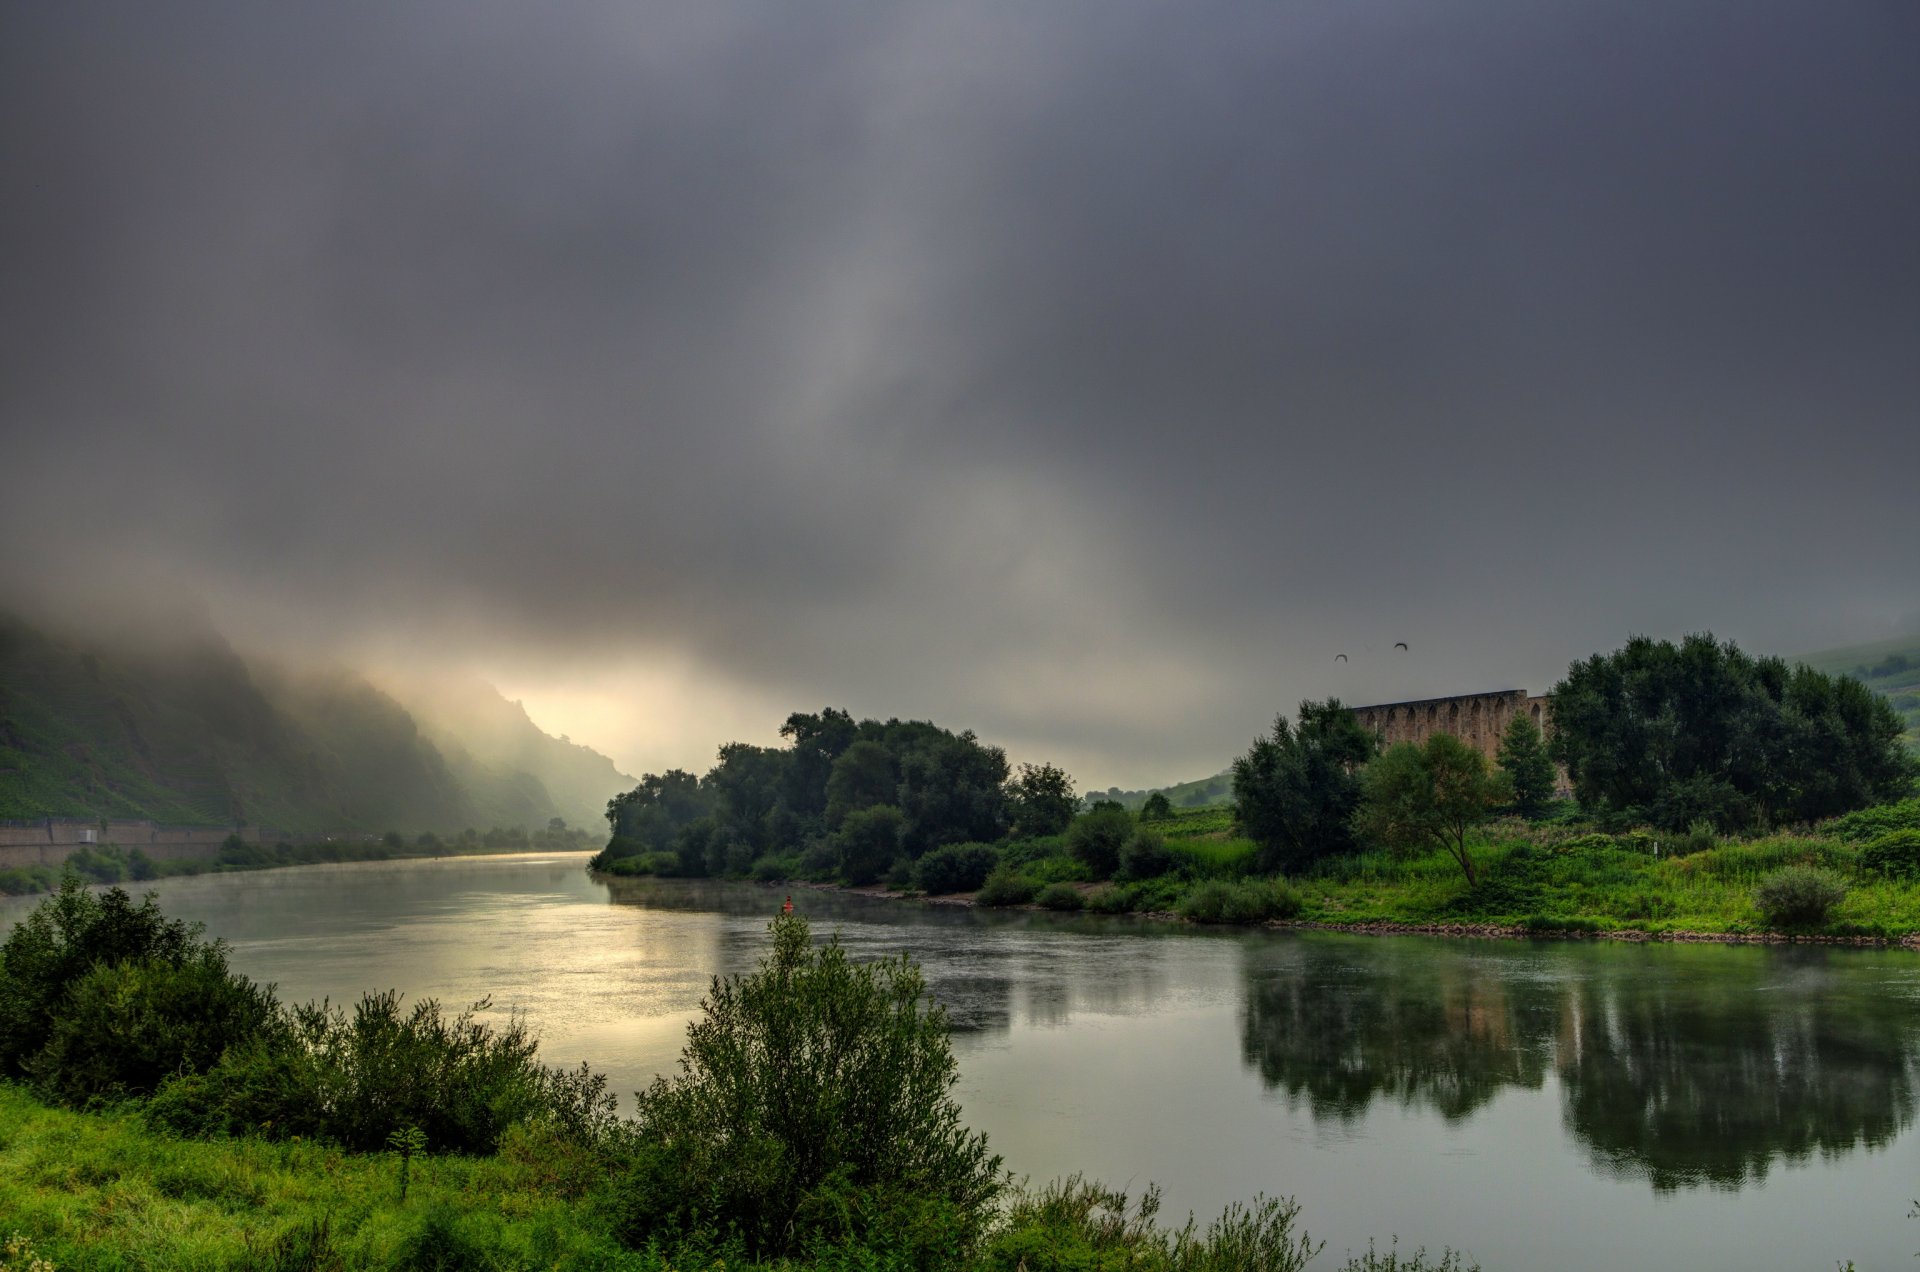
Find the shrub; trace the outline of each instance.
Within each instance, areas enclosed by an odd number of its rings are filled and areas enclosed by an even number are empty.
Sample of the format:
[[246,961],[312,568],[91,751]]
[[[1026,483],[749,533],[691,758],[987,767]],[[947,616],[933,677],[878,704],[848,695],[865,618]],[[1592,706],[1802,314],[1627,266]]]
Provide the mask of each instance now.
[[1060,882],[1046,885],[1033,898],[1034,903],[1042,908],[1055,911],[1078,911],[1085,907],[1085,898],[1079,890],[1070,883]]
[[678,1079],[661,1079],[640,1095],[617,1174],[606,1190],[604,1206],[621,1240],[671,1250],[718,1242],[734,1246],[752,1260],[789,1256],[827,1242],[891,1246],[923,1265],[967,1253],[987,1223],[1001,1186],[1000,1159],[961,1124],[950,1090],[956,1078],[945,1010],[926,1003],[922,973],[907,956],[855,966],[835,938],[815,947],[804,919],[784,914],[770,925],[772,948],[753,975],[716,979],[689,1036]]
[[176,965],[159,959],[97,965],[73,983],[55,1015],[45,1046],[27,1062],[26,1068],[38,1089],[55,1099],[80,1107],[95,1099],[150,1095],[171,1075],[201,1073],[215,1065],[227,1050],[267,1033],[278,1023],[277,1005],[270,990],[228,971],[223,951],[203,945],[195,957]]
[[1033,900],[1040,887],[1038,883],[1003,863],[990,873],[976,894],[976,904],[988,907],[1005,907],[1023,905]]
[[670,877],[680,873],[681,859],[676,853],[663,851],[650,851],[634,856],[619,858],[606,867],[604,872],[617,877],[651,876]]
[[1133,832],[1133,819],[1123,808],[1112,806],[1085,814],[1075,820],[1067,832],[1066,842],[1069,853],[1084,865],[1097,880],[1111,877],[1119,866],[1121,850]]
[[1143,828],[1134,833],[1120,852],[1117,878],[1132,881],[1150,879],[1169,873],[1176,867],[1177,860],[1159,833]]
[[1164,1229],[1156,1223],[1160,1204],[1158,1189],[1151,1185],[1131,1208],[1126,1194],[1074,1176],[1016,1196],[1002,1224],[982,1253],[980,1265],[984,1272],[1017,1272],[1021,1269],[1131,1269],[1135,1272],[1300,1272],[1322,1248],[1303,1233],[1293,1235],[1299,1207],[1290,1199],[1255,1198],[1251,1205],[1233,1204],[1203,1231],[1191,1217],[1181,1229]]
[[1912,878],[1920,874],[1920,829],[1893,830],[1872,840],[1860,851],[1860,865],[1863,870],[1895,878]]
[[1894,830],[1909,829],[1920,830],[1920,796],[1862,809],[1830,820],[1823,826],[1827,832],[1852,841],[1865,841]]
[[915,883],[915,863],[911,857],[903,855],[898,857],[892,862],[882,880],[888,888],[898,891],[912,888]]
[[1196,885],[1178,902],[1178,912],[1190,921],[1208,924],[1244,924],[1296,916],[1303,903],[1297,891],[1282,879],[1240,881],[1239,883],[1212,881]]
[[201,928],[164,917],[151,894],[136,905],[124,890],[116,888],[95,895],[69,877],[59,892],[42,902],[13,929],[0,949],[0,1076],[24,1076],[26,1062],[46,1045],[71,987],[96,967],[135,962],[152,962],[177,967],[204,960],[218,960],[224,970],[225,946],[201,941]]
[[978,890],[1000,861],[999,852],[990,845],[978,843],[963,843],[935,849],[922,856],[914,867],[914,881],[926,894],[935,895]]
[[1122,914],[1131,912],[1137,908],[1137,891],[1134,887],[1118,885],[1107,885],[1094,889],[1083,897],[1085,908],[1097,913],[1110,914]]
[[1838,877],[1826,871],[1814,868],[1793,866],[1779,870],[1762,882],[1755,894],[1755,904],[1769,927],[1781,929],[1803,928],[1821,925],[1845,897],[1846,887]]
[[1671,842],[1672,851],[1679,855],[1691,855],[1710,850],[1718,845],[1718,837],[1713,823],[1705,819],[1696,819],[1690,825],[1685,835]]

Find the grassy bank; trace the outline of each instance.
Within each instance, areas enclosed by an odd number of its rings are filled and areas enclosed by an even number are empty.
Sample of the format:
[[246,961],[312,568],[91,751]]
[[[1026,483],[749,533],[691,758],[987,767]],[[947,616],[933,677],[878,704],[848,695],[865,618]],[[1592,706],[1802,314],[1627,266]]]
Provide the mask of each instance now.
[[[1255,871],[1256,845],[1237,831],[1225,807],[1177,811],[1139,824],[1119,850],[1120,864],[1105,881],[1062,837],[1005,848],[984,886],[972,894],[977,903],[1113,913],[1159,912],[1202,922],[1247,923],[1287,920],[1330,925],[1495,926],[1546,932],[1698,933],[1736,937],[1771,933],[1898,940],[1920,932],[1920,836],[1920,799],[1860,812],[1815,828],[1748,838],[1661,834],[1643,830],[1609,835],[1570,821],[1530,823],[1516,819],[1494,823],[1471,841],[1479,881],[1469,887],[1457,862],[1442,851],[1413,855],[1375,851],[1323,861],[1310,871],[1285,879],[1261,878]],[[1762,887],[1786,871],[1814,871],[1835,885],[1837,898],[1818,921],[1784,924],[1771,920],[1757,901]],[[1885,848],[1906,841],[1908,858]]]

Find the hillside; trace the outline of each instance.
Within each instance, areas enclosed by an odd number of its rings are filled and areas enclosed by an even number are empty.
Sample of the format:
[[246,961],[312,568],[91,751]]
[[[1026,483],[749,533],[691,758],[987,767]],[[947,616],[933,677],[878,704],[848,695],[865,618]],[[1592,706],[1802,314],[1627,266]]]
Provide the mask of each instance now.
[[1800,660],[1821,672],[1853,674],[1887,699],[1905,722],[1905,739],[1909,746],[1920,750],[1920,636],[1909,636],[1872,644],[1829,650],[1803,656]]
[[1104,792],[1088,791],[1084,797],[1088,800],[1108,800],[1120,803],[1131,811],[1138,811],[1149,797],[1156,792],[1164,794],[1175,808],[1189,808],[1224,804],[1232,800],[1232,771],[1228,769],[1212,776],[1163,787],[1128,791],[1113,787]]
[[[405,706],[352,671],[297,672],[247,661],[210,629],[131,647],[42,631],[15,617],[0,615],[0,819],[31,819],[47,816],[132,817],[179,824],[254,824],[297,833],[542,826],[555,815],[597,830],[597,812],[611,795],[631,784],[603,756],[553,739],[577,764],[546,763],[567,793],[557,799],[536,773],[428,734]],[[588,801],[598,762],[607,778],[597,801]]]

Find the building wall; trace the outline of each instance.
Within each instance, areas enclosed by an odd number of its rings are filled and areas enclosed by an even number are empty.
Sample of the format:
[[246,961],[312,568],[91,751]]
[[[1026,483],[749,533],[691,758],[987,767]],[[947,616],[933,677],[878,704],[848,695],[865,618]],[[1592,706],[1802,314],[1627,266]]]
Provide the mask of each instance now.
[[1495,758],[1502,735],[1515,715],[1529,715],[1545,736],[1551,736],[1551,706],[1546,696],[1531,696],[1523,690],[1513,690],[1353,708],[1355,716],[1363,726],[1380,734],[1387,746],[1402,742],[1423,743],[1435,733],[1450,733],[1491,760]]

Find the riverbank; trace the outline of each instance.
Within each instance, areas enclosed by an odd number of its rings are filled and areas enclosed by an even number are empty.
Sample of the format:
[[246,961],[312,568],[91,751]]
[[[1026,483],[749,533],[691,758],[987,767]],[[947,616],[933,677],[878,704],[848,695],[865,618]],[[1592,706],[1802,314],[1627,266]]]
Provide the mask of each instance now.
[[[1184,810],[1140,825],[1106,879],[1061,843],[1036,842],[1005,847],[982,888],[927,897],[909,883],[846,889],[856,894],[921,900],[929,904],[1132,915],[1159,921],[1493,939],[1555,939],[1920,947],[1920,800],[1850,815],[1816,828],[1745,838],[1600,833],[1587,826],[1512,820],[1493,825],[1471,847],[1476,877],[1470,884],[1449,854],[1403,855],[1377,851],[1328,860],[1297,877],[1263,877],[1254,872],[1255,846],[1237,834],[1225,809]],[[1822,892],[1815,912],[1781,915],[1761,899],[1771,880],[1812,878]],[[831,881],[812,879],[777,886],[835,887]]]

